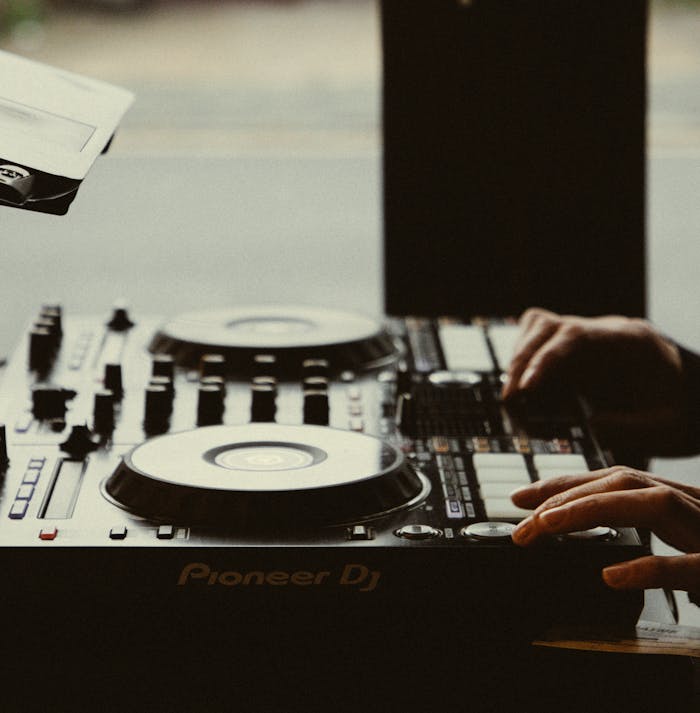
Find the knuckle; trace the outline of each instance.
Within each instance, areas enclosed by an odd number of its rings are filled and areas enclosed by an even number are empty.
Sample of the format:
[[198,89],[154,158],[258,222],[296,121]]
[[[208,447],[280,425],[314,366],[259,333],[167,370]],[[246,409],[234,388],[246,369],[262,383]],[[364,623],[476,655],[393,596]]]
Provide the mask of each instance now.
[[672,487],[661,485],[654,488],[655,504],[659,511],[665,513],[673,513],[680,509],[683,503],[683,499],[681,493]]
[[646,486],[648,481],[637,471],[625,467],[621,467],[610,476],[610,483],[617,489],[625,490],[628,489],[634,489]]
[[561,326],[561,335],[569,342],[575,343],[581,340],[585,334],[585,329],[579,322],[567,322]]
[[537,307],[530,307],[523,312],[520,318],[521,321],[526,320],[530,320],[545,314],[545,310],[541,308]]

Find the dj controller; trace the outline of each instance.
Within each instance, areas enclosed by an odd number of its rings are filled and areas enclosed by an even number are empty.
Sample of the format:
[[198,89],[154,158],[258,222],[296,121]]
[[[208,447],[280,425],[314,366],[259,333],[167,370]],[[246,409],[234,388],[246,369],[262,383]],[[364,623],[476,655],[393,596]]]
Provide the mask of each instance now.
[[[474,655],[470,642],[493,664],[502,654],[493,641],[525,642],[557,622],[634,624],[641,608],[640,595],[610,591],[599,577],[602,566],[646,553],[634,529],[602,527],[554,538],[533,549],[516,547],[510,533],[526,513],[511,504],[510,491],[534,481],[603,467],[608,463],[587,422],[585,404],[572,396],[532,395],[507,404],[500,398],[502,379],[514,347],[518,327],[506,320],[401,317],[379,321],[349,313],[309,307],[253,306],[183,314],[171,320],[131,314],[121,305],[105,317],[64,314],[60,304],[42,306],[5,368],[0,397],[0,557],[5,578],[3,654],[23,671],[50,649],[52,665],[72,655],[108,657],[120,685],[135,676],[119,666],[136,660],[141,696],[156,684],[139,677],[145,668],[172,682],[173,663],[185,656],[201,678],[216,670],[247,700],[271,697],[262,709],[296,710],[286,697],[305,681],[308,690],[336,690],[337,672],[351,669],[374,681],[424,679],[433,662],[449,667]],[[59,684],[84,682],[75,666],[66,666]]]

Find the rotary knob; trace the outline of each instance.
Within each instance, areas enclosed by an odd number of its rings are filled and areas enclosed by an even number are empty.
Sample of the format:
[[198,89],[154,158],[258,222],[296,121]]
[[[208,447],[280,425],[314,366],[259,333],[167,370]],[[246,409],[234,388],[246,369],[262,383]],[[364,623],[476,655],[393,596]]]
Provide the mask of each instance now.
[[309,390],[304,392],[304,399],[303,416],[305,424],[327,426],[329,423],[329,403],[327,390]]
[[200,384],[198,391],[197,414],[197,427],[222,424],[225,406],[224,405],[224,397],[225,393],[220,385],[214,383],[206,384]]
[[166,386],[160,385],[149,385],[145,390],[144,430],[148,436],[164,433],[168,430],[170,417],[172,409],[172,404],[171,397]]
[[38,385],[32,388],[32,412],[34,417],[40,420],[59,420],[64,419],[67,408],[66,402],[70,400],[76,396],[76,392],[72,390],[48,385]]
[[110,330],[118,332],[126,331],[136,324],[130,319],[127,308],[122,305],[115,305],[111,317],[107,323],[107,326]]
[[251,405],[251,422],[271,422],[275,420],[276,408],[276,388],[271,384],[253,384],[251,392],[252,396]]
[[93,434],[85,424],[72,426],[71,432],[66,440],[60,444],[60,449],[73,458],[81,460],[89,453],[96,449],[98,445],[93,439]]
[[120,364],[116,363],[107,363],[104,368],[104,378],[103,380],[104,388],[109,390],[113,393],[115,401],[121,401],[124,393],[122,375],[122,369]]
[[105,389],[95,393],[93,411],[93,427],[95,432],[103,435],[107,435],[113,431],[115,422],[114,415],[114,394],[109,390]]
[[39,327],[35,325],[29,335],[29,369],[41,373],[47,372],[51,366],[55,356],[55,344],[54,339],[49,329],[45,327]]

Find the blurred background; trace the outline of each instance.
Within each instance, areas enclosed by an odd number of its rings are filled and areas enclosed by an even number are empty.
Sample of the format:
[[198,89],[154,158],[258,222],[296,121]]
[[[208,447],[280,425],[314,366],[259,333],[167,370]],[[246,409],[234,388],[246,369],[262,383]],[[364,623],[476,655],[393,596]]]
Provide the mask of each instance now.
[[[0,214],[0,353],[5,354],[19,339],[23,326],[41,302],[55,297],[72,312],[106,312],[116,298],[126,298],[136,312],[169,315],[191,308],[278,301],[324,304],[378,314],[382,311],[380,129],[381,58],[378,8],[374,0],[219,1],[193,0],[0,0],[0,48],[124,86],[135,92],[136,102],[126,117],[108,155],[97,161],[66,218],[5,209]],[[649,305],[651,318],[676,339],[700,349],[700,293],[696,277],[700,254],[700,1],[652,0],[649,47],[648,220]],[[700,483],[698,460],[660,461],[657,472]],[[682,599],[685,620],[700,624],[700,616]]]

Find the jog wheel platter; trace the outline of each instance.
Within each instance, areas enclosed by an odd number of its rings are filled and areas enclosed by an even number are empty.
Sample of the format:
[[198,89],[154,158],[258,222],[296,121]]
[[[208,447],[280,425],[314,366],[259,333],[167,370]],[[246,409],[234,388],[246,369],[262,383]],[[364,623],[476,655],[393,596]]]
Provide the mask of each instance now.
[[275,356],[280,375],[297,374],[304,359],[327,359],[335,372],[379,367],[395,360],[399,352],[399,346],[382,324],[372,319],[348,312],[309,307],[264,305],[209,311],[185,313],[162,326],[151,341],[150,352],[171,355],[179,366],[196,367],[203,355],[215,353],[225,357],[228,372],[234,374],[248,371],[254,357],[262,353]]
[[228,528],[271,529],[282,526],[302,529],[312,525],[360,521],[415,504],[429,492],[428,481],[406,464],[401,452],[392,445],[367,435],[314,426],[287,426],[276,424],[251,424],[243,426],[216,426],[159,437],[138,446],[125,456],[117,469],[106,481],[105,491],[113,501],[137,515],[164,522],[182,522]]

